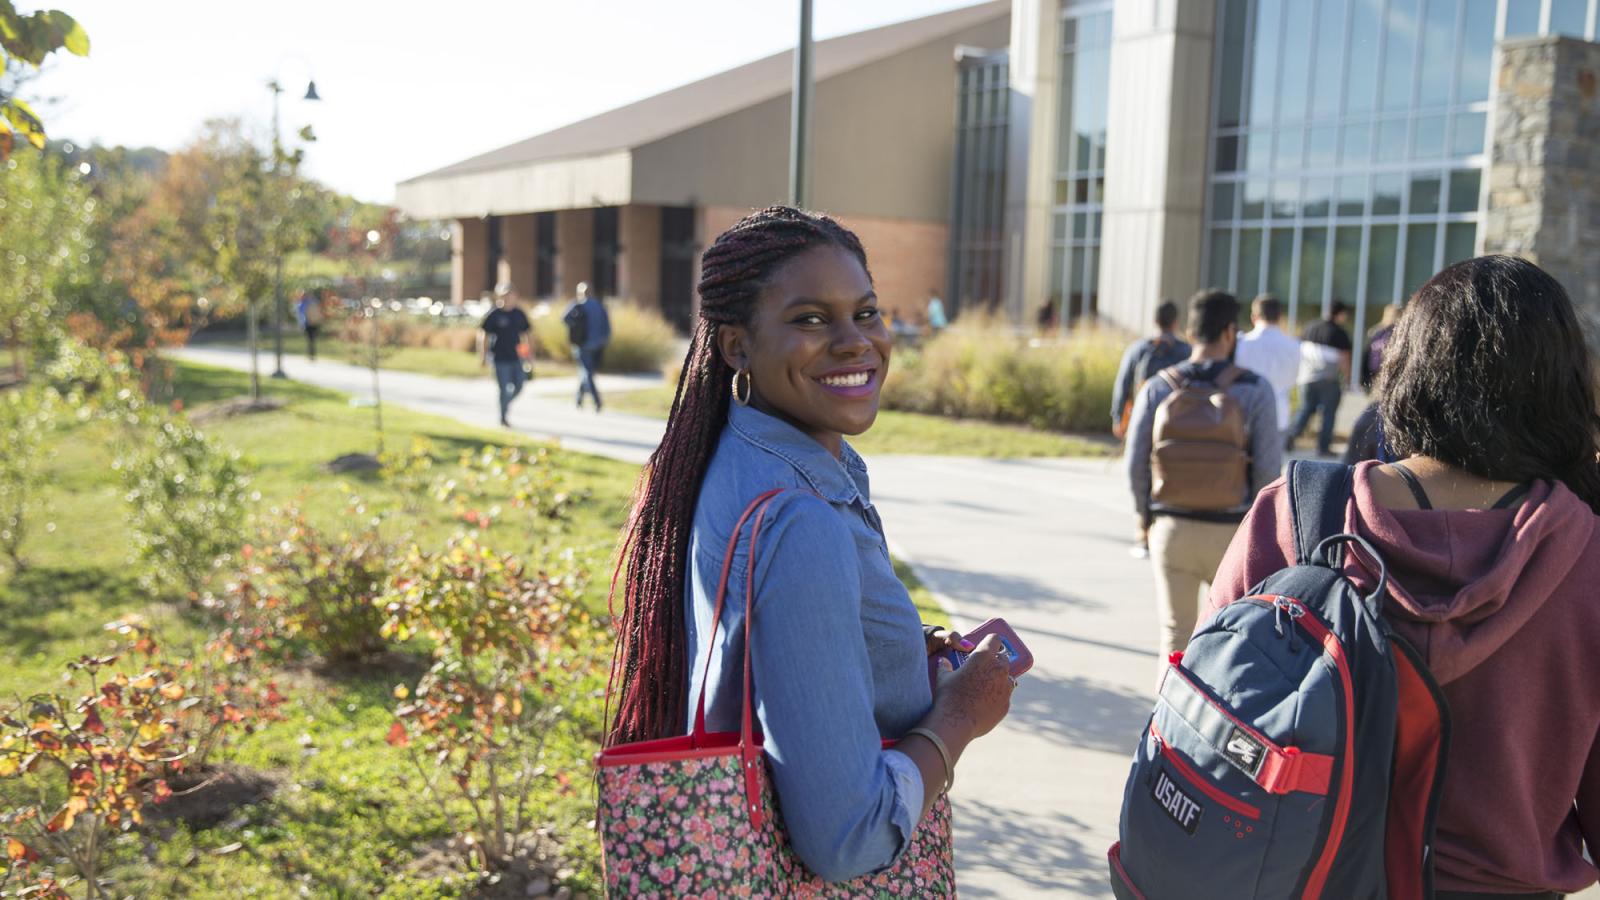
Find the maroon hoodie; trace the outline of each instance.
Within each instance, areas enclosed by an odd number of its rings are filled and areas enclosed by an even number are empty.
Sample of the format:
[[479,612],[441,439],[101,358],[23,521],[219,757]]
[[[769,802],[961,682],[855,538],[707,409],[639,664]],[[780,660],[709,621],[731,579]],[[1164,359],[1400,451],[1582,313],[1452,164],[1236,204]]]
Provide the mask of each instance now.
[[[1384,557],[1391,577],[1386,611],[1391,624],[1420,651],[1448,699],[1453,728],[1435,847],[1437,889],[1505,893],[1551,891],[1573,893],[1597,881],[1597,869],[1582,855],[1585,840],[1593,853],[1600,852],[1600,531],[1595,514],[1563,484],[1537,481],[1522,505],[1510,510],[1389,510],[1376,505],[1368,477],[1375,462],[1357,466],[1346,530],[1366,537]],[[1211,611],[1241,596],[1267,576],[1293,562],[1294,544],[1287,492],[1281,479],[1262,491],[1226,554],[1210,593]],[[1346,567],[1356,584],[1370,590],[1377,579],[1357,562]]]

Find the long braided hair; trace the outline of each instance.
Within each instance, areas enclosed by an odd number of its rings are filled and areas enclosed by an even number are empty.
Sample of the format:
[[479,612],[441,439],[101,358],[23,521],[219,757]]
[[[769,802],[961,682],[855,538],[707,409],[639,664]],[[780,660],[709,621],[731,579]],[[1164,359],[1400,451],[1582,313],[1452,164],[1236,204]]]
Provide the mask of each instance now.
[[[720,235],[702,257],[699,313],[662,440],[640,476],[612,581],[611,600],[618,634],[608,690],[621,686],[616,716],[610,720],[606,746],[678,735],[685,724],[688,656],[685,609],[688,543],[700,486],[727,419],[734,369],[722,358],[717,341],[718,328],[727,325],[749,326],[761,290],[778,268],[807,249],[830,244],[847,250],[867,269],[864,249],[856,235],[827,216],[780,206],[749,215]],[[614,609],[619,590],[624,604],[619,617]]]

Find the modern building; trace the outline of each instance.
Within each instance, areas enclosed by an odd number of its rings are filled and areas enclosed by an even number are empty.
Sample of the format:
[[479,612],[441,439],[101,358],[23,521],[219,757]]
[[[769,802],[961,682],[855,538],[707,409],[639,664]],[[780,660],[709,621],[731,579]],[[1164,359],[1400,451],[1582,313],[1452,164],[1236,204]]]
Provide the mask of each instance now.
[[1222,286],[1245,298],[1267,290],[1287,301],[1296,326],[1323,314],[1336,298],[1355,306],[1354,331],[1359,335],[1443,266],[1485,251],[1529,256],[1556,274],[1592,310],[1600,310],[1600,114],[1595,0],[1015,0],[1009,59],[1010,142],[1027,148],[1008,195],[1006,301],[1013,317],[1029,316],[1047,303],[1070,318],[1088,314],[1142,330],[1163,297],[1182,298],[1201,286]]
[[[817,44],[815,206],[839,215],[864,236],[885,301],[904,310],[939,285],[951,310],[991,308],[1022,324],[1097,319],[1143,330],[1159,301],[1217,285],[1247,298],[1268,290],[1288,302],[1294,328],[1324,314],[1336,299],[1354,306],[1357,335],[1446,264],[1483,252],[1518,252],[1551,269],[1594,314],[1600,311],[1600,45],[1594,45],[1600,0],[1014,0],[975,6]],[[399,203],[412,215],[456,220],[455,295],[473,295],[505,277],[547,296],[583,279],[687,321],[697,251],[745,210],[785,199],[791,55],[780,54],[400,184]]]
[[[397,205],[413,217],[453,221],[452,297],[473,298],[506,280],[530,297],[566,296],[583,280],[601,293],[656,308],[683,328],[690,321],[699,254],[720,232],[753,209],[786,202],[793,54],[787,51],[403,182],[397,186]],[[816,43],[813,53],[814,74],[811,205],[835,215],[858,233],[868,250],[880,297],[890,307],[908,311],[926,302],[929,289],[944,287],[949,252],[956,83],[951,62],[960,46],[1005,47],[1010,35],[1008,2],[993,2]]]

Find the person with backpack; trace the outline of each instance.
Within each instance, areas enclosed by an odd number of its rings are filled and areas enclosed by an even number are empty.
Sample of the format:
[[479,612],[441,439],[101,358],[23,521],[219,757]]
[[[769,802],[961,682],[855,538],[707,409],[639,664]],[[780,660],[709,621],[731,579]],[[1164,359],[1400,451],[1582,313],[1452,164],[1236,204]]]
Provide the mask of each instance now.
[[611,328],[609,316],[602,302],[590,289],[587,283],[580,282],[576,288],[576,296],[563,313],[563,321],[567,328],[569,340],[579,365],[579,379],[576,404],[581,410],[586,393],[593,397],[595,412],[601,412],[602,401],[596,385],[596,375],[602,363],[604,352],[611,338]]
[[[1291,466],[1290,477],[1263,491],[1223,560],[1209,599],[1212,615],[1173,664],[1125,796],[1121,844],[1112,851],[1112,875],[1148,897],[1233,895],[1223,888],[1254,883],[1254,896],[1552,899],[1596,883],[1595,851],[1600,845],[1600,685],[1593,648],[1600,645],[1600,447],[1592,357],[1575,309],[1561,284],[1531,262],[1490,255],[1451,265],[1422,286],[1399,321],[1378,382],[1383,436],[1399,461]],[[1195,826],[1196,845],[1216,850],[1204,862],[1176,857],[1162,817]],[[1135,782],[1140,777],[1162,780],[1159,801]],[[1306,679],[1282,691],[1284,676]]]
[[1236,528],[1260,489],[1280,475],[1281,449],[1274,392],[1265,379],[1230,362],[1237,342],[1239,303],[1232,295],[1215,289],[1196,293],[1189,301],[1188,336],[1195,343],[1189,361],[1157,371],[1139,391],[1132,410],[1125,458],[1136,511],[1149,536],[1150,554],[1156,577],[1162,657],[1182,648],[1194,626],[1204,586],[1209,585]]
[[295,307],[296,315],[303,332],[306,337],[308,358],[312,361],[317,360],[316,342],[326,317],[322,299],[315,291],[308,289],[303,291]]
[[1157,308],[1155,321],[1159,333],[1154,337],[1136,341],[1127,348],[1121,360],[1113,389],[1111,412],[1113,434],[1120,440],[1125,437],[1135,397],[1140,389],[1151,376],[1164,369],[1182,362],[1189,357],[1192,348],[1177,333],[1179,306],[1171,300],[1164,300]]
[[501,283],[494,289],[495,306],[482,321],[478,340],[481,363],[487,366],[492,355],[499,396],[500,424],[509,428],[508,414],[511,403],[522,391],[528,375],[525,361],[532,358],[528,340],[531,324],[526,314],[520,309],[518,291],[509,283]]

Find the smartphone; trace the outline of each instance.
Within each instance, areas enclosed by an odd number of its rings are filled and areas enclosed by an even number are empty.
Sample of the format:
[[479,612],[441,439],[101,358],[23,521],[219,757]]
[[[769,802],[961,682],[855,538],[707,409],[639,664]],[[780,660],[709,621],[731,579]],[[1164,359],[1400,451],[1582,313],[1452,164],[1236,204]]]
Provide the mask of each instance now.
[[[995,618],[985,622],[972,631],[962,634],[964,638],[975,645],[988,635],[993,634],[998,638],[1008,657],[1011,677],[1017,677],[1028,671],[1033,666],[1033,657],[1016,633],[1003,619]],[[947,650],[930,658],[930,677],[936,685],[938,660],[948,658],[953,668],[959,668],[969,654],[959,651]]]

